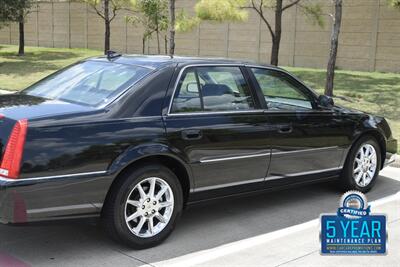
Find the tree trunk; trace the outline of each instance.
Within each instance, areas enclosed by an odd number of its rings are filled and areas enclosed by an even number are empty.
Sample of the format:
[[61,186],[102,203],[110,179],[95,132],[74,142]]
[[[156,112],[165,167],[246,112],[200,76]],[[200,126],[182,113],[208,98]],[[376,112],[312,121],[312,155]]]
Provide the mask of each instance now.
[[164,41],[165,55],[169,54],[168,53],[168,42],[167,35],[164,35]]
[[282,8],[283,4],[282,5],[283,0],[276,0],[275,19],[275,32],[273,37],[272,38],[271,60],[271,64],[277,66],[278,66],[279,60],[279,53],[281,37],[282,29],[282,12],[283,12]]
[[161,54],[161,50],[160,43],[159,32],[157,28],[156,34],[157,40],[157,44],[158,54]]
[[104,0],[104,15],[105,27],[105,31],[104,50],[104,54],[106,54],[106,52],[110,50],[110,27],[109,8],[109,0]]
[[106,20],[105,25],[105,37],[104,50],[104,54],[106,54],[106,52],[110,50],[110,22],[107,22]]
[[142,53],[145,54],[145,51],[146,39],[144,36],[142,39]]
[[325,91],[325,95],[332,96],[333,96],[334,77],[337,54],[338,48],[338,40],[340,32],[341,25],[342,11],[342,0],[334,0],[335,6],[334,22],[332,30],[331,39],[331,43],[330,54],[328,63],[327,68],[327,73]]
[[169,55],[172,56],[174,55],[175,51],[175,0],[169,0],[169,9],[170,23],[169,28],[170,26],[169,33]]
[[22,14],[21,14],[19,18],[19,49],[18,54],[19,56],[23,56],[24,54],[24,43],[25,45],[24,38],[24,18]]
[[156,33],[157,45],[157,49],[159,56],[161,53],[160,41],[159,30],[159,22],[158,15],[157,13],[156,20]]

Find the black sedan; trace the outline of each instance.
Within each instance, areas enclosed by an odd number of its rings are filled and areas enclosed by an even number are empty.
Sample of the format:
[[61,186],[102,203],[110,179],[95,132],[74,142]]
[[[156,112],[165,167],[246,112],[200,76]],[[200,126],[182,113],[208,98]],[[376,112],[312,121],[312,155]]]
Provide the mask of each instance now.
[[345,190],[369,191],[376,182],[380,170],[393,159],[397,144],[385,119],[335,105],[330,97],[317,94],[294,76],[279,68],[237,61],[210,59],[155,56],[124,56],[110,52],[108,56],[84,60],[50,75],[20,93],[0,96],[0,145],[2,156],[0,167],[0,221],[8,225],[37,221],[96,216],[100,216],[111,236],[135,248],[146,248],[160,243],[171,233],[184,207],[189,204],[209,199],[334,179]]

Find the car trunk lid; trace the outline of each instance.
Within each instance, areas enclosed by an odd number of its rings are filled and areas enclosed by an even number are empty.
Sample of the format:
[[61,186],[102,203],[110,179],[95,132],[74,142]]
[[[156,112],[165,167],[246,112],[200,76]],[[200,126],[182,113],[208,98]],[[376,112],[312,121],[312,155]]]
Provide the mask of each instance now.
[[62,101],[58,100],[53,100],[24,94],[20,94],[0,95],[0,114],[3,114],[5,117],[15,119],[13,120],[26,119],[31,119],[43,117],[51,117],[63,114],[79,113],[93,111],[94,109],[93,107],[85,106]]

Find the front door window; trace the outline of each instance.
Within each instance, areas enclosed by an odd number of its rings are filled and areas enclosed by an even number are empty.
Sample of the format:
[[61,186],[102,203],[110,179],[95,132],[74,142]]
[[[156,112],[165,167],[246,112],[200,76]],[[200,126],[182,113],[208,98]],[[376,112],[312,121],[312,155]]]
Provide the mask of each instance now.
[[302,91],[297,84],[296,84],[287,76],[283,73],[271,70],[266,69],[252,68],[252,71],[258,83],[265,98],[269,110],[286,110],[290,111],[301,110],[312,110],[312,104],[309,96]]

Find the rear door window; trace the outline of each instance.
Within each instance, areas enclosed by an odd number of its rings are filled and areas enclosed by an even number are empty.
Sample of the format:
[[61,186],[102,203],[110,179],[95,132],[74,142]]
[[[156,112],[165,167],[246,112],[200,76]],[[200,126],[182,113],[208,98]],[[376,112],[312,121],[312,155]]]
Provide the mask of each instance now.
[[251,110],[255,108],[254,100],[252,96],[251,91],[242,73],[240,67],[216,66],[205,66],[203,67],[192,67],[185,70],[181,77],[176,90],[171,111],[172,113],[193,112],[199,112],[203,111],[210,112]]

